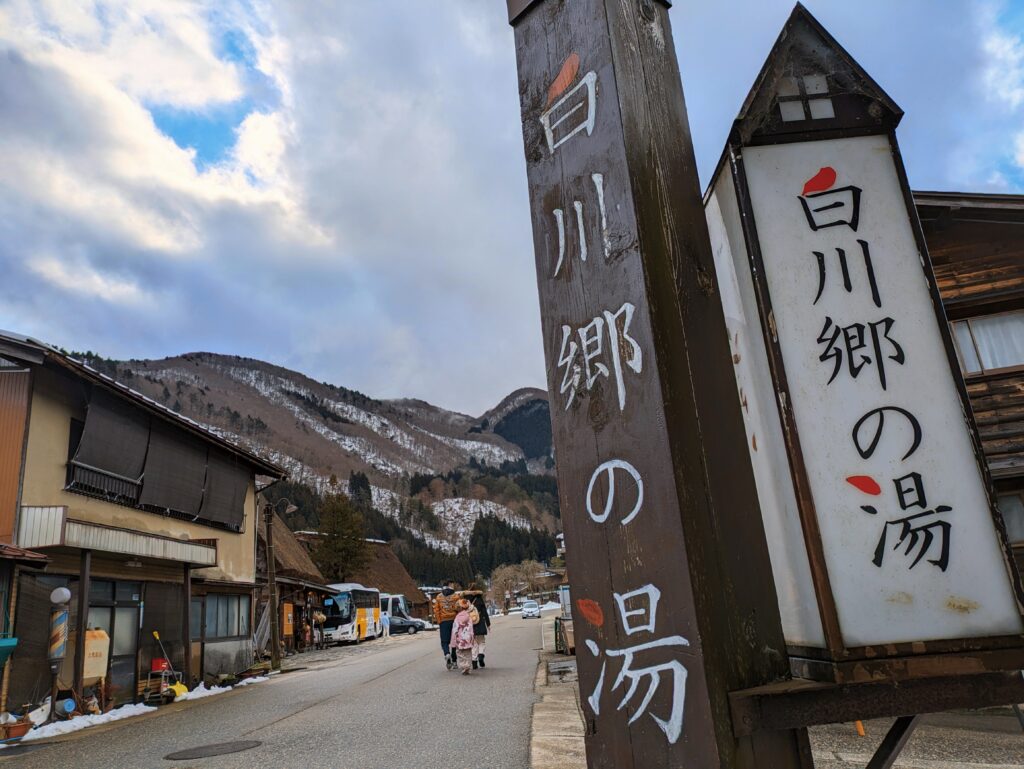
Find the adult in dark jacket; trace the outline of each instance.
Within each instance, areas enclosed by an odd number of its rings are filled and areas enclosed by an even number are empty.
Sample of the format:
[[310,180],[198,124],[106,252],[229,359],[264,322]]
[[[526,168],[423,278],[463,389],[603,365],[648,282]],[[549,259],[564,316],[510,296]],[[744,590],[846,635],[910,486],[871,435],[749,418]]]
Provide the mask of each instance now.
[[476,610],[478,616],[477,621],[474,625],[473,669],[485,668],[485,653],[486,639],[491,623],[483,593],[473,585],[468,591],[464,591],[462,596],[470,600],[472,608]]

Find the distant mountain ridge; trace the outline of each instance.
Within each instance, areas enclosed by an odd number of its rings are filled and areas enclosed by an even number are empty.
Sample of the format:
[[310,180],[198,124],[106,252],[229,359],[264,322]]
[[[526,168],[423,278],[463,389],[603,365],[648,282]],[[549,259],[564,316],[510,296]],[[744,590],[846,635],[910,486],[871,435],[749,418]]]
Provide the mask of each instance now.
[[[533,388],[518,389],[478,419],[413,399],[379,400],[350,389],[316,381],[300,373],[252,358],[200,352],[154,360],[112,361],[89,353],[72,355],[151,398],[204,425],[221,436],[253,450],[287,469],[293,480],[305,483],[322,492],[332,489],[345,490],[350,472],[365,473],[372,485],[374,506],[393,518],[399,519],[412,475],[444,475],[466,465],[507,466],[538,474],[549,474],[553,465],[548,401],[545,391]],[[431,505],[440,522],[439,530],[415,532],[436,546],[450,551],[467,543],[475,518],[490,514],[518,527],[552,526],[526,507],[513,510],[492,500],[466,497],[438,500]]]

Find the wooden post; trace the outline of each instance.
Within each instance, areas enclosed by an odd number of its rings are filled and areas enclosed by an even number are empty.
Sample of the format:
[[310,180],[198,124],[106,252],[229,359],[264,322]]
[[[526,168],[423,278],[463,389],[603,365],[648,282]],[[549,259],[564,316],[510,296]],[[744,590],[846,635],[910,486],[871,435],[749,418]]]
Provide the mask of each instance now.
[[273,537],[274,509],[269,503],[264,506],[264,512],[266,528],[266,554],[268,581],[268,606],[270,626],[271,666],[272,670],[279,671],[281,666],[280,649],[280,630],[279,626],[280,612],[276,579],[276,567]]
[[665,1],[644,0],[508,0],[514,28],[541,311],[568,565],[572,574],[577,653],[589,767],[729,767],[733,769],[789,769],[811,765],[803,731],[763,732],[736,739],[730,717],[727,692],[787,678],[788,666],[774,586],[741,415]]
[[191,689],[192,683],[191,634],[191,564],[185,563],[183,567],[183,597],[184,603],[183,610],[182,625],[184,656],[182,673],[186,683]]
[[76,640],[73,683],[75,695],[78,701],[82,701],[85,654],[85,634],[88,615],[91,569],[91,550],[81,550],[80,562],[79,591],[78,597],[76,623]]

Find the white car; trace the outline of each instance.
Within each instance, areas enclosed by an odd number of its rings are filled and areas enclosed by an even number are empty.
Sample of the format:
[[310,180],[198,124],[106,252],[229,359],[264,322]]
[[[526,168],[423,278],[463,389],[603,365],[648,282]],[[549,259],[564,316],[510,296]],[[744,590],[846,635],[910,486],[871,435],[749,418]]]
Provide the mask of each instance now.
[[523,603],[521,615],[523,619],[530,618],[540,618],[541,614],[540,607],[536,601],[531,600]]

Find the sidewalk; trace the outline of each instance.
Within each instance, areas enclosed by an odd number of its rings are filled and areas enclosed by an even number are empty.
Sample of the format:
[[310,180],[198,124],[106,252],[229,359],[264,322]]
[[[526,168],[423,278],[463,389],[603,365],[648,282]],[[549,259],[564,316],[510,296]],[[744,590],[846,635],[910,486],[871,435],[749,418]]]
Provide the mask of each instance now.
[[[1016,718],[1009,709],[994,709],[989,711],[942,713],[925,716],[892,769],[1024,769],[1024,737]],[[583,714],[580,707],[574,657],[554,654],[554,617],[542,619],[542,646],[535,685],[539,699],[532,710],[531,769],[586,769]],[[858,737],[853,724],[836,724],[811,728],[809,732],[814,753],[815,769],[864,769],[892,722],[891,718],[865,721],[867,737]]]
[[541,618],[542,648],[535,681],[535,691],[539,697],[533,708],[530,751],[531,769],[586,769],[583,716],[578,703],[578,687],[574,658],[554,653],[554,616]]

